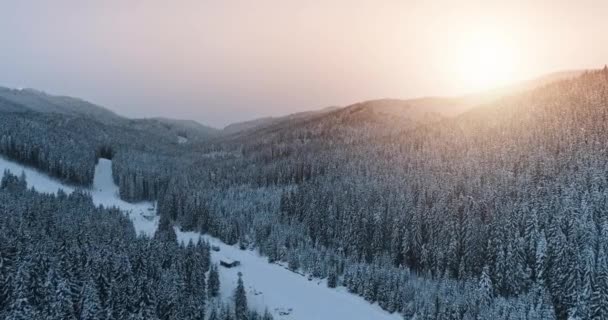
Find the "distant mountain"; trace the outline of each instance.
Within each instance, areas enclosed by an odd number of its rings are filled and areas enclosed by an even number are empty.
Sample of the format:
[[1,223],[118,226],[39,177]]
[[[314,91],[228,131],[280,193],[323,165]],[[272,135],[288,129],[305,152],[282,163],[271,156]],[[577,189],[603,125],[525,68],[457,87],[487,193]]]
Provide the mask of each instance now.
[[130,119],[120,116],[105,108],[77,98],[51,95],[35,89],[13,89],[0,87],[0,112],[10,112],[14,113],[29,112],[34,112],[46,114],[57,114],[87,118],[108,125],[127,127],[131,127],[138,130],[148,131],[153,130],[156,134],[176,136],[174,140],[178,141],[177,136],[197,140],[202,140],[218,134],[219,130],[201,124],[192,120],[181,120],[165,118],[135,119]]
[[279,117],[267,117],[259,118],[247,121],[234,123],[227,126],[223,129],[223,133],[228,134],[232,134],[256,128],[260,128],[270,126],[273,124],[288,120],[303,119],[314,116],[327,113],[341,108],[333,106],[317,110],[301,112]]
[[558,81],[577,77],[584,73],[584,69],[551,73],[537,78],[512,85],[478,93],[454,97],[426,97],[402,100],[398,99],[385,99],[373,100],[355,104],[345,108],[366,108],[371,110],[376,113],[393,116],[408,118],[414,120],[419,120],[440,119],[438,116],[451,117],[461,114],[477,106],[490,103],[503,97],[535,89]]
[[[558,81],[579,76],[586,70],[572,70],[552,73],[533,79],[512,85],[478,93],[452,97],[425,97],[410,99],[381,99],[365,101],[342,107],[330,107],[314,111],[302,112],[280,117],[267,117],[231,124],[225,127],[221,133],[230,135],[255,130],[271,129],[276,126],[316,118],[321,114],[329,117],[342,116],[363,118],[364,114],[380,117],[398,118],[394,120],[410,120],[416,123],[427,123],[431,121],[437,121],[443,118],[457,116],[477,106],[490,103],[502,97],[534,89]],[[344,113],[334,112],[343,109]],[[343,118],[342,122],[349,122]]]
[[9,112],[22,112],[31,111],[45,113],[55,113],[91,117],[103,122],[110,122],[119,120],[121,117],[109,110],[102,107],[80,99],[71,97],[50,95],[44,92],[33,89],[12,89],[0,87],[0,111]]
[[240,122],[230,124],[223,128],[223,131],[228,134],[230,134],[242,131],[269,124],[276,120],[278,118],[268,117],[264,117],[262,118],[258,118],[251,120]]
[[205,139],[220,134],[220,130],[201,124],[199,122],[192,120],[185,120],[165,118],[160,118],[133,119],[129,121],[134,129],[145,130],[167,130],[178,136],[189,139]]

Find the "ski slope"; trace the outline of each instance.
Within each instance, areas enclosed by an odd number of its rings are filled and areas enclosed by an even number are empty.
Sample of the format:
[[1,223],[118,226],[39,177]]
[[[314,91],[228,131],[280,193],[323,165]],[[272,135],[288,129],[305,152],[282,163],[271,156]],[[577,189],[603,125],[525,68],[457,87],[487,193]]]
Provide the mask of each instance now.
[[[402,319],[401,315],[388,313],[375,304],[370,304],[361,297],[348,293],[345,288],[329,289],[324,280],[314,279],[309,281],[306,277],[288,270],[284,266],[269,263],[266,258],[259,255],[257,251],[243,250],[225,244],[218,239],[195,232],[182,232],[176,227],[177,240],[187,243],[191,241],[196,242],[201,237],[220,249],[219,253],[213,250],[211,256],[213,262],[218,263],[224,257],[240,261],[241,265],[230,269],[222,267],[220,271],[221,295],[223,299],[231,299],[233,291],[236,287],[239,271],[243,274],[249,306],[261,311],[268,309],[277,320],[333,320],[337,319],[360,320],[393,320]],[[115,206],[128,213],[138,234],[153,235],[158,225],[158,220],[154,204],[150,202],[130,203],[121,200],[118,195],[118,188],[114,183],[112,177],[112,164],[110,160],[100,159],[96,167],[93,187],[89,190],[96,205]],[[17,175],[25,173],[28,185],[43,193],[56,193],[60,188],[69,194],[76,188],[64,184],[38,171],[0,157],[0,173],[8,170]]]
[[[116,186],[112,178],[112,161],[105,159],[99,159],[98,164],[96,165],[93,185],[90,189],[86,189],[91,195],[96,206],[102,205],[105,207],[118,207],[126,213],[133,222],[134,227],[137,234],[144,234],[148,236],[153,236],[158,224],[158,218],[156,214],[155,204],[150,202],[131,203],[121,200],[118,195],[118,186]],[[61,189],[69,194],[78,188],[73,186],[67,185],[37,170],[0,157],[0,174],[7,170],[16,175],[20,175],[23,171],[26,175],[28,188],[34,188],[37,192],[54,194]]]

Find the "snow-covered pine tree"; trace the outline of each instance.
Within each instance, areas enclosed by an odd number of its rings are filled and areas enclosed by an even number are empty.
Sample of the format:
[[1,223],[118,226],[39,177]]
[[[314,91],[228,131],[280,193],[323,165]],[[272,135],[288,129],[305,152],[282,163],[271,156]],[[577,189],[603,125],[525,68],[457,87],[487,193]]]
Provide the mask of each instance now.
[[237,286],[234,293],[235,309],[235,320],[247,320],[248,310],[246,293],[241,273],[239,271],[238,277]]
[[592,320],[608,320],[608,261],[605,250],[602,247],[598,253],[596,264],[596,268],[593,280],[590,308]]
[[208,284],[208,288],[207,290],[209,297],[216,297],[219,295],[220,283],[218,267],[216,264],[212,264],[210,268],[209,273],[207,284]]

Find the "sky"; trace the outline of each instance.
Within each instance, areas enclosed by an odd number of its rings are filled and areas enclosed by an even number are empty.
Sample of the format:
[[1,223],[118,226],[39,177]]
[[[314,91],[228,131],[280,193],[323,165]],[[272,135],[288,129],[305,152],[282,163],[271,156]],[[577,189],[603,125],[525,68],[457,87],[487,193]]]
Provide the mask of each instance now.
[[0,0],[0,86],[36,88],[50,93],[81,97],[129,117],[164,116],[194,120],[217,127],[262,116],[274,116],[380,98],[404,98],[457,95],[531,78],[554,71],[602,67],[608,60],[608,0],[455,1],[323,0],[296,1],[286,0],[249,0]]

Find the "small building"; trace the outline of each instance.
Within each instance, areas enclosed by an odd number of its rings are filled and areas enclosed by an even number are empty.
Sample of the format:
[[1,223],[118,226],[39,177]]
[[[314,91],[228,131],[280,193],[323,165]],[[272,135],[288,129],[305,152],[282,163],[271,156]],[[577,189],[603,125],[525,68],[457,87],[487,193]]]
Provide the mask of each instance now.
[[235,260],[228,258],[225,257],[220,259],[220,265],[226,268],[231,268],[236,267],[240,265],[240,262],[237,260]]

